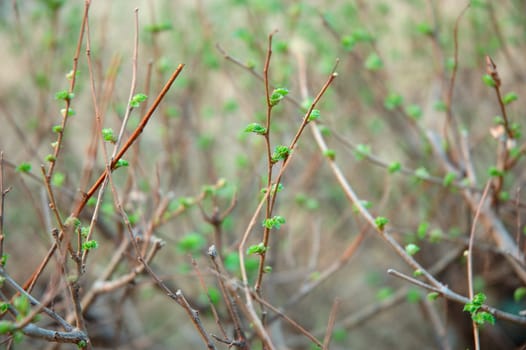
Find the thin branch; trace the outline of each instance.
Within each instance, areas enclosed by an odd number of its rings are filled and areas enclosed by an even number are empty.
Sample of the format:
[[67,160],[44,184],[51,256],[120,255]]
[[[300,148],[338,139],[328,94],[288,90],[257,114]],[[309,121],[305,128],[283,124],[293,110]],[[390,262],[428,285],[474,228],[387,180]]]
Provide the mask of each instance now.
[[[75,86],[77,73],[78,63],[79,59],[84,35],[87,23],[88,23],[88,16],[90,4],[90,0],[85,0],[85,4],[83,18],[81,24],[77,45],[73,59],[73,67],[71,73],[70,86],[68,92],[69,95],[73,93]],[[53,173],[55,165],[61,150],[64,136],[64,130],[65,130],[71,105],[71,99],[67,97],[62,119],[61,128],[57,135],[56,146],[54,147],[53,158],[54,160],[50,162],[49,167],[45,175],[48,180],[50,179]]]
[[459,61],[458,56],[459,52],[458,47],[458,31],[461,19],[470,6],[469,2],[461,12],[457,18],[455,22],[453,37],[454,37],[454,59],[452,72],[451,74],[445,102],[446,108],[446,120],[444,126],[444,137],[447,141],[447,133],[452,126],[454,135],[454,139],[457,145],[459,144],[458,125],[454,117],[452,110],[452,104],[453,94],[458,68]]
[[243,349],[247,348],[246,338],[241,325],[241,319],[238,310],[236,301],[230,294],[229,290],[225,284],[224,277],[227,276],[222,262],[221,257],[213,244],[208,250],[208,254],[214,266],[220,290],[225,302],[227,310],[234,326],[234,331],[238,340],[241,344],[245,344]]
[[256,293],[252,293],[255,300],[263,305],[267,308],[271,310],[289,323],[293,327],[306,336],[310,340],[320,347],[323,347],[323,345],[320,341],[304,328],[285,314],[268,302],[262,298]]
[[[42,303],[35,298],[23,288],[0,266],[0,276],[2,276],[9,285],[19,293],[27,298],[32,305],[37,306],[37,308],[41,310],[60,325],[65,330],[69,332],[75,328],[58,314],[45,306],[45,303]],[[45,298],[49,301],[53,298],[49,298]]]
[[[392,269],[388,269],[388,274],[395,276],[427,290],[438,293],[447,299],[463,305],[471,302],[471,299],[468,298],[454,292],[447,287],[442,285],[441,287],[435,287],[426,283]],[[499,319],[508,321],[522,325],[526,325],[526,316],[520,316],[505,312],[485,304],[480,307],[481,311],[486,311]]]
[[9,187],[5,189],[4,186],[4,155],[3,151],[0,151],[0,209],[0,260],[4,255],[4,227],[5,205],[5,198],[11,188]]
[[197,276],[199,281],[199,283],[204,293],[206,294],[210,308],[214,317],[215,321],[219,328],[223,337],[227,339],[227,335],[225,330],[222,324],[217,310],[211,298],[211,296],[208,287],[207,287],[201,272],[197,263],[195,259],[193,257],[192,260],[192,265]]
[[336,318],[336,314],[340,305],[340,301],[339,299],[335,299],[333,303],[333,305],[331,309],[329,320],[323,343],[323,349],[329,350],[329,347],[333,331]]
[[[155,111],[184,67],[184,64],[180,64],[174,72],[161,91],[158,95],[155,100],[141,120],[139,124],[133,133],[115,157],[111,165],[111,170],[114,170],[118,161],[137,139],[144,129]],[[87,193],[83,194],[83,195],[76,207],[71,214],[72,217],[78,217],[87,203],[88,199],[92,197],[104,180],[108,173],[106,168]],[[24,285],[30,286],[34,285],[53,254],[57,248],[57,244],[54,243],[37,269]]]
[[[487,195],[490,188],[491,182],[488,182],[485,187],[485,189],[480,200],[479,206],[476,209],[472,224],[470,235],[468,248],[467,255],[467,265],[468,287],[469,297],[472,301],[474,297],[473,286],[473,247],[477,222],[480,214],[481,208],[485,201]],[[474,345],[476,350],[480,350],[480,344],[479,329],[477,324],[473,319],[472,321],[473,332],[474,338]]]
[[[180,64],[171,76],[152,104],[149,109],[143,117],[131,136],[128,139],[113,159],[111,165],[111,171],[115,170],[117,163],[136,140],[143,131],[159,105],[164,98],[173,83],[184,67],[184,64]],[[88,200],[97,190],[102,183],[107,174],[107,170],[105,170],[86,193],[82,197],[76,208],[72,212],[72,217],[78,217],[78,216],[86,204]]]

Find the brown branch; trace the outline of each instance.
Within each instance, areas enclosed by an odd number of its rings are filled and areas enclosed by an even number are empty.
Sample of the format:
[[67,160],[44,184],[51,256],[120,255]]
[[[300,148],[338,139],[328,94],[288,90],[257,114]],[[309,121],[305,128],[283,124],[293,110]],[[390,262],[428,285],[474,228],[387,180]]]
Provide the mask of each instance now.
[[[83,38],[88,21],[88,16],[90,4],[90,0],[85,0],[84,14],[82,21],[76,48],[73,60],[73,66],[69,89],[67,94],[72,94],[75,87],[78,64],[83,40]],[[61,148],[64,136],[64,131],[66,127],[69,112],[71,105],[71,99],[67,97],[63,115],[60,132],[58,132],[56,144],[54,148],[53,157],[53,161],[51,161],[47,172],[45,175],[48,180],[50,179],[53,173],[56,162],[60,153]]]
[[[482,195],[478,206],[476,209],[472,224],[471,229],[467,254],[467,271],[469,297],[472,301],[474,296],[473,287],[473,247],[475,235],[476,225],[480,214],[481,208],[485,201],[487,195],[490,188],[490,182],[488,182]],[[474,345],[476,350],[480,350],[480,342],[479,331],[477,323],[473,319],[472,321],[473,332],[474,338]]]
[[446,111],[446,120],[444,126],[444,137],[446,141],[448,139],[447,134],[448,130],[452,127],[454,138],[457,146],[460,141],[458,133],[458,124],[453,114],[452,110],[452,106],[453,94],[458,68],[459,61],[458,57],[459,53],[458,44],[458,31],[461,19],[470,6],[469,2],[461,12],[457,18],[455,22],[453,37],[454,39],[454,56],[453,67],[450,79],[445,101]]
[[[114,170],[117,162],[125,153],[137,139],[144,129],[149,120],[161,102],[175,80],[183,69],[184,65],[180,64],[163,88],[147,112],[143,117],[132,135],[130,136],[125,144],[117,154],[111,164],[111,170]],[[104,180],[108,173],[106,168],[87,193],[83,194],[83,195],[76,207],[71,214],[72,217],[78,217],[80,213],[87,203],[88,199],[92,197]],[[32,275],[24,284],[24,288],[27,289],[27,286],[33,286],[57,248],[56,241],[51,247],[41,263],[37,269]],[[61,231],[60,236],[64,235]]]
[[323,347],[323,344],[314,336],[299,324],[268,302],[262,298],[256,293],[253,292],[252,295],[256,301],[260,303],[270,310],[278,315],[286,321],[293,327],[306,336],[310,340],[320,347]]
[[[117,163],[136,140],[143,131],[147,124],[173,83],[184,67],[184,64],[180,64],[176,70],[173,73],[146,113],[142,118],[139,124],[132,134],[112,160],[111,165],[111,170],[114,170]],[[99,177],[92,186],[82,197],[76,208],[72,212],[72,217],[78,217],[88,200],[97,190],[104,180],[107,175],[107,170],[105,170]]]
[[336,314],[340,305],[340,301],[339,299],[335,299],[332,306],[328,323],[323,343],[323,349],[329,350],[329,347],[335,322],[336,316]]
[[247,347],[245,335],[241,326],[241,321],[238,310],[237,304],[235,299],[231,297],[230,292],[225,284],[223,277],[227,277],[221,258],[221,256],[216,249],[213,244],[208,250],[208,254],[214,266],[214,268],[217,274],[217,278],[220,290],[225,302],[227,310],[234,325],[234,331],[236,335],[237,341],[241,344],[246,344],[241,348],[244,349]]
[[5,189],[4,186],[4,155],[3,151],[0,151],[0,209],[0,259],[2,259],[4,255],[4,227],[5,205],[5,198],[11,188],[9,187]]

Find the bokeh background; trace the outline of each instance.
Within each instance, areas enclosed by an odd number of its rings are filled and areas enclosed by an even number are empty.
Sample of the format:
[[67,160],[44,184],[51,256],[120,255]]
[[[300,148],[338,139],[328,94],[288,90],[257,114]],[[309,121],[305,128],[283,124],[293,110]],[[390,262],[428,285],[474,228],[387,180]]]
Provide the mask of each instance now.
[[[222,224],[223,257],[231,278],[239,278],[237,246],[260,199],[267,167],[263,138],[243,132],[249,122],[265,122],[265,91],[263,83],[247,70],[225,58],[226,54],[261,75],[271,32],[275,30],[269,76],[272,84],[288,88],[292,97],[301,102],[316,95],[337,62],[337,79],[319,103],[322,130],[350,184],[376,215],[386,216],[400,243],[417,242],[421,248],[416,259],[428,268],[447,257],[445,266],[437,268],[436,276],[455,291],[468,295],[464,251],[474,215],[455,188],[422,179],[430,175],[442,180],[445,174],[422,132],[443,133],[445,100],[454,63],[455,25],[458,19],[458,69],[452,103],[459,129],[465,133],[479,182],[473,185],[481,191],[495,162],[497,143],[490,131],[500,110],[494,91],[483,83],[487,54],[496,62],[505,92],[515,92],[520,98],[508,107],[509,118],[520,128],[523,123],[525,25],[526,8],[524,1],[474,1],[459,19],[468,2],[409,0],[385,1],[277,1],[273,0],[183,1],[92,1],[89,18],[90,52],[104,126],[120,129],[131,84],[135,25],[134,8],[138,8],[139,32],[137,91],[147,94],[150,103],[177,65],[184,62],[185,68],[129,155],[130,167],[118,170],[113,178],[136,232],[145,231],[163,199],[169,201],[165,222],[156,226],[154,234],[166,242],[152,265],[174,291],[180,287],[200,314],[209,333],[219,333],[192,260],[203,278],[228,328],[229,324],[205,250],[214,242],[213,227],[205,221],[198,205],[191,205],[205,188],[224,180],[225,184],[201,202],[204,212],[225,211],[235,195],[238,203]],[[386,274],[388,267],[412,272],[350,206],[309,131],[303,134],[284,179],[276,210],[287,222],[272,235],[268,263],[273,269],[264,279],[263,297],[277,307],[286,305],[284,312],[322,340],[334,299],[340,299],[331,349],[458,349],[472,346],[471,323],[461,304],[426,300],[426,292]],[[51,128],[61,121],[61,103],[54,98],[56,91],[67,89],[83,11],[83,2],[49,0],[0,2],[0,148],[6,161],[4,185],[12,187],[5,201],[4,224],[8,271],[21,282],[28,278],[47,252],[55,224],[46,205],[40,167],[56,138]],[[125,349],[205,348],[183,310],[156,288],[148,276],[142,275],[131,285],[101,296],[86,315],[96,346]],[[81,51],[73,108],[76,114],[69,119],[54,181],[62,215],[67,217],[81,191],[85,191],[105,167],[100,142],[94,152],[95,120],[85,42]],[[481,229],[476,260],[475,287],[487,295],[489,304],[516,312],[525,306],[513,298],[514,291],[524,284],[495,250],[488,232]],[[127,232],[107,190],[94,238],[100,243],[89,259],[82,284],[88,291]],[[520,163],[503,184],[510,200],[504,199],[500,213],[509,231],[523,248],[523,173]],[[271,145],[288,144],[296,132],[303,114],[295,104],[284,101],[273,112]],[[482,329],[484,349],[514,349],[525,343],[524,330],[499,321]],[[299,302],[287,305],[309,281],[314,281],[361,234],[366,235],[351,259]],[[275,321],[269,328],[280,349],[308,349],[312,344],[285,321]],[[433,309],[446,332],[448,347],[440,342],[429,310]],[[42,295],[57,272],[51,264],[34,295]],[[135,266],[132,250],[114,275],[124,274]],[[132,114],[126,132],[131,132],[141,118],[141,107]],[[385,167],[397,161],[409,172],[392,174]],[[262,240],[259,225],[249,236],[252,245]],[[44,349],[47,343],[24,338],[21,343]],[[30,176],[14,169],[23,162],[32,165]],[[253,279],[258,260],[248,256],[249,271]],[[69,301],[57,299],[57,311],[67,309]],[[95,163],[93,174],[85,171],[91,162]],[[89,207],[81,221],[89,223]]]

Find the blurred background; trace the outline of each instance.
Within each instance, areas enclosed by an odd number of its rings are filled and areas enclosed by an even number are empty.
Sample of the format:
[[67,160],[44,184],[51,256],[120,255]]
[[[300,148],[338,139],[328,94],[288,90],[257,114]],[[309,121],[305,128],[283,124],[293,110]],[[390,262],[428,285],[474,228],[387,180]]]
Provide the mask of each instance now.
[[[129,135],[175,68],[182,62],[186,66],[134,147],[125,155],[131,166],[116,171],[113,181],[136,234],[140,235],[153,225],[155,236],[167,242],[151,264],[172,290],[181,289],[194,307],[200,311],[207,331],[219,335],[199,274],[227,329],[230,325],[206,251],[211,244],[218,244],[214,229],[202,213],[226,212],[235,196],[237,203],[222,223],[220,252],[230,278],[239,278],[238,244],[257,206],[267,179],[267,162],[264,138],[243,131],[250,122],[266,123],[265,86],[252,72],[262,75],[270,33],[276,29],[268,79],[275,86],[289,88],[289,96],[303,105],[316,95],[337,63],[338,77],[319,103],[320,128],[350,184],[374,214],[388,217],[396,239],[402,244],[416,242],[421,249],[415,258],[452,289],[467,296],[465,251],[474,214],[456,186],[444,186],[445,171],[424,135],[444,133],[450,79],[455,65],[455,27],[457,23],[458,63],[451,105],[456,121],[455,130],[465,136],[477,178],[472,187],[481,192],[497,159],[498,143],[490,131],[499,123],[501,110],[494,90],[483,83],[487,54],[496,62],[504,93],[515,92],[519,100],[507,106],[508,117],[516,129],[518,146],[523,122],[525,25],[525,1],[509,0],[496,3],[488,0],[466,1],[401,0],[393,1],[306,1],[242,0],[212,1],[92,1],[88,29],[93,70],[91,77],[87,62],[85,37],[80,53],[75,96],[52,182],[63,218],[70,214],[82,191],[86,191],[104,169],[104,158],[95,122],[95,110],[89,81],[93,79],[104,128],[120,129],[125,112],[132,78],[136,7],[139,24],[137,90],[150,99],[133,111],[125,133]],[[264,276],[262,296],[322,340],[334,300],[340,300],[330,349],[455,349],[472,347],[471,319],[461,306],[441,299],[431,302],[426,299],[427,292],[386,274],[389,267],[411,274],[411,269],[387,246],[349,204],[309,130],[305,130],[284,177],[275,212],[286,219],[286,223],[272,234],[267,263],[273,270]],[[21,283],[32,274],[52,244],[51,229],[56,226],[48,208],[40,169],[57,138],[52,126],[60,124],[62,104],[54,98],[57,91],[68,89],[85,3],[54,0],[12,1],[0,1],[0,146],[5,162],[4,186],[12,187],[3,204],[7,271]],[[101,295],[87,312],[88,331],[96,347],[130,349],[205,348],[182,308],[164,295],[145,274],[123,288]],[[489,304],[515,313],[526,305],[513,294],[525,284],[512,270],[493,243],[489,230],[477,230],[474,288],[487,294]],[[107,189],[93,238],[100,244],[89,257],[82,283],[84,292],[92,288],[127,232]],[[521,250],[524,246],[523,172],[522,161],[506,175],[498,214]],[[289,144],[300,126],[303,110],[285,100],[272,111],[271,145]],[[485,349],[517,349],[526,342],[524,329],[498,320],[495,326],[482,327],[482,344]],[[276,320],[268,328],[280,349],[309,349],[312,343],[284,320]],[[50,263],[33,295],[42,296],[58,273]],[[339,260],[343,263],[329,277],[303,296],[301,290]],[[137,264],[131,249],[113,275],[113,279],[130,271]],[[255,278],[259,259],[247,255],[249,278]],[[262,230],[258,224],[250,235],[249,244],[260,243]],[[24,338],[21,343],[46,349],[46,342]],[[58,313],[68,309],[68,299],[56,298]],[[87,226],[93,207],[88,206],[80,219]],[[346,250],[360,239],[355,252],[344,260]],[[20,172],[20,163],[32,166],[30,172]],[[406,172],[390,172],[397,162]]]

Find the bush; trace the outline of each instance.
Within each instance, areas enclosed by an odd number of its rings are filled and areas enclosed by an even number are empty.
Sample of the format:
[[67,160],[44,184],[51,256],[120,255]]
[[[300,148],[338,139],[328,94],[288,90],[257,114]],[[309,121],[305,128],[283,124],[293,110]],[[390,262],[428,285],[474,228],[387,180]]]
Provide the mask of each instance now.
[[110,347],[282,349],[330,348],[483,348],[502,349],[524,346],[525,278],[522,167],[526,147],[522,137],[521,93],[524,66],[520,54],[525,45],[524,6],[519,0],[498,6],[489,1],[471,1],[470,6],[420,1],[322,2],[236,1],[190,4],[158,0],[134,11],[129,2],[86,3],[42,0],[0,5],[2,59],[0,215],[1,339],[9,349],[19,342],[25,347],[101,348]]

